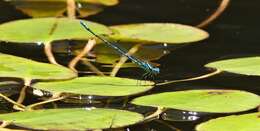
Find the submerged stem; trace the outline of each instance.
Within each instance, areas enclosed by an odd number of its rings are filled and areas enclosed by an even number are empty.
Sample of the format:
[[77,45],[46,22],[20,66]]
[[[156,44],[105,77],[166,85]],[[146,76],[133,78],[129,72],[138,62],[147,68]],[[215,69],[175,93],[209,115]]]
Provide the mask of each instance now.
[[68,17],[74,19],[76,15],[76,7],[75,0],[67,0],[67,13]]
[[222,0],[219,6],[215,12],[205,20],[201,22],[201,23],[196,26],[196,27],[201,28],[202,28],[210,24],[211,23],[221,15],[225,10],[229,4],[230,2],[230,0]]
[[[122,66],[127,60],[128,58],[126,56],[122,56],[119,61],[114,67],[111,72],[110,76],[114,76],[113,77],[117,75],[115,74],[117,74],[119,70]],[[137,52],[141,45],[139,44],[136,45],[129,50],[127,54],[130,55],[132,55]]]
[[148,116],[144,118],[144,122],[150,121],[154,119],[159,117],[160,114],[166,110],[166,108],[161,107],[157,107],[157,110],[155,112]]
[[0,97],[1,97],[7,101],[17,106],[18,108],[19,106],[19,110],[25,108],[25,106],[16,102],[8,97],[4,95],[1,93],[0,92]]
[[2,121],[2,124],[0,125],[0,129],[3,128],[4,128],[12,123],[9,121]]
[[[24,87],[21,89],[19,97],[16,102],[16,103],[21,104],[22,104],[26,96],[26,92],[27,86],[28,88],[31,84],[31,79],[24,79]],[[21,109],[19,106],[15,105],[12,107],[17,110],[24,110],[22,109],[24,108]]]
[[61,97],[57,97],[51,98],[47,100],[40,102],[32,104],[26,107],[27,110],[34,110],[32,109],[40,105],[47,104],[48,103],[57,101],[65,99],[70,96],[59,96]]
[[69,66],[70,69],[76,72],[78,71],[75,69],[75,67],[79,60],[80,61],[82,58],[83,57],[88,54],[90,50],[92,50],[95,45],[96,45],[96,41],[93,39],[89,39],[87,44],[86,44],[84,48],[74,59],[70,61],[68,66]]
[[44,50],[47,57],[50,63],[57,65],[59,65],[56,61],[54,56],[52,52],[52,47],[50,42],[46,42],[45,44],[44,42]]
[[186,79],[176,80],[165,82],[156,84],[157,86],[171,84],[172,83],[183,82],[197,80],[207,78],[213,76],[222,72],[222,71],[217,69],[217,70],[214,71],[214,72],[200,76]]
[[104,76],[106,75],[102,72],[92,64],[91,64],[87,58],[82,58],[81,61],[90,68],[90,70],[94,72],[98,75],[100,76]]

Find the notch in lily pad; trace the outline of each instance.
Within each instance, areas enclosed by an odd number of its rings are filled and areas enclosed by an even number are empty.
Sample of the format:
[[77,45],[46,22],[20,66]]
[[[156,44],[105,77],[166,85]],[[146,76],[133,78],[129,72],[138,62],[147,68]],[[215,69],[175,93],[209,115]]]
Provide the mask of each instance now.
[[38,130],[76,130],[81,131],[99,129],[119,128],[135,124],[139,122],[143,121],[144,118],[142,114],[137,113],[124,110],[110,109],[98,108],[94,109],[72,108],[66,109],[54,109],[36,110],[3,114],[0,115],[0,120],[1,120],[16,126],[21,127]]
[[185,90],[187,91],[182,91],[162,93],[151,95],[141,97],[134,99],[131,103],[138,105],[145,106],[159,107],[161,108],[176,109],[190,111],[202,112],[219,113],[231,113],[244,111],[252,109],[257,107],[260,103],[260,98],[258,95],[251,93],[243,91],[235,90]]
[[[18,44],[35,43],[42,43],[44,44],[46,56],[48,56],[49,61],[54,64],[58,64],[57,63],[51,51],[51,42],[59,40],[86,40],[86,41],[93,37],[90,33],[86,32],[79,23],[79,20],[75,19],[63,18],[38,18],[34,19],[26,19],[8,22],[0,25],[0,41],[13,42]],[[88,21],[83,21],[86,22],[97,34],[101,35],[108,34],[112,33],[109,28],[101,24],[96,23]]]

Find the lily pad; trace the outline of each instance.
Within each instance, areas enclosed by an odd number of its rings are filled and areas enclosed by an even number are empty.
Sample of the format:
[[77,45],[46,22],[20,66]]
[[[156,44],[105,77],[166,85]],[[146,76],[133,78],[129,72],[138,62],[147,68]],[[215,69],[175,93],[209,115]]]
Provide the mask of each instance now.
[[136,24],[122,25],[111,26],[111,30],[112,28],[114,30],[114,34],[110,36],[112,39],[129,42],[138,42],[157,43],[165,43],[180,44],[194,42],[202,40],[208,38],[209,34],[206,32],[200,29],[191,26],[178,24],[170,23],[144,23],[140,24]]
[[2,54],[0,54],[0,77],[9,77],[27,79],[32,80],[30,79],[47,80],[58,80],[69,79],[77,77],[77,74],[72,71],[69,69],[61,66],[50,64],[38,62],[23,58],[10,55]]
[[222,117],[215,119],[210,120],[199,125],[196,128],[197,131],[258,131],[260,128],[260,117],[259,119],[260,113],[249,113],[251,114],[235,115],[224,117]]
[[96,108],[98,109],[89,109],[73,108],[71,109],[53,109],[39,110],[19,112],[6,114],[0,114],[0,120],[10,122],[14,125],[21,127],[24,127],[32,129],[43,130],[54,130],[52,129],[59,130],[82,130],[98,129],[115,128],[122,127],[134,124],[139,122],[143,120],[143,115],[133,112],[122,110]]
[[53,94],[58,93],[66,93],[84,95],[108,96],[125,96],[132,95],[144,92],[151,89],[152,88],[154,84],[153,82],[145,81],[141,81],[132,79],[113,77],[105,77],[91,76],[89,77],[82,77],[74,79],[68,81],[50,82],[40,82],[33,85],[33,88],[39,89],[53,93]]
[[[93,37],[93,35],[85,31],[82,27],[77,19],[61,18],[38,18],[36,19],[27,19],[14,21],[6,23],[0,25],[0,40],[9,42],[26,43],[50,42],[56,40],[71,40],[69,39],[78,40],[87,40],[92,37]],[[96,23],[88,21],[85,21],[94,31],[95,32],[100,35],[103,34],[108,34],[112,32],[108,29],[108,28],[103,25]]]
[[[22,11],[24,13],[30,16],[35,17],[52,17],[63,16],[67,9],[67,0],[4,0],[9,2],[12,4],[18,9]],[[102,11],[105,7],[106,6],[112,6],[118,4],[118,0],[74,0],[79,3],[77,5],[76,3],[77,9],[78,12],[79,10],[80,17],[85,17],[87,16],[96,14]]]
[[186,90],[188,91],[184,91],[170,92],[157,94],[140,97],[133,100],[132,103],[139,105],[146,106],[159,107],[177,109],[182,110],[202,112],[223,113],[227,113],[244,111],[252,109],[260,105],[260,100],[259,96],[248,92],[235,90]]
[[225,60],[222,60],[210,63],[204,66],[214,68],[221,70],[230,72],[239,74],[248,75],[260,76],[260,57],[246,57],[242,58],[237,58]]

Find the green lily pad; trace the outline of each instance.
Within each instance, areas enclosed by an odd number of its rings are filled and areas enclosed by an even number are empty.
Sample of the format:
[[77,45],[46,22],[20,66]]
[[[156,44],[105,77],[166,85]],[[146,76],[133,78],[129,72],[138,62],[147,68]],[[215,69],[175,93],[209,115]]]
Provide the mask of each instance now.
[[89,77],[82,77],[74,79],[68,81],[50,82],[40,82],[33,85],[33,88],[40,89],[46,91],[48,91],[54,94],[59,93],[67,93],[72,94],[87,95],[108,96],[125,96],[132,95],[144,92],[151,89],[152,88],[154,84],[153,82],[145,81],[141,81],[132,79],[113,77],[105,77],[91,76]]
[[[78,40],[87,40],[92,37],[93,37],[93,35],[85,31],[77,19],[61,18],[38,18],[36,19],[31,19],[19,20],[6,23],[0,25],[0,40],[9,42],[26,43],[46,42],[50,42],[56,40],[71,40],[69,39]],[[109,29],[103,25],[88,21],[84,21],[98,34],[107,34],[111,33]]]
[[160,43],[165,43],[180,44],[194,42],[202,40],[208,38],[209,34],[206,32],[200,29],[190,26],[178,24],[170,23],[144,23],[140,24],[136,24],[122,25],[111,26],[111,29],[113,29],[115,33],[109,37],[113,38],[112,39],[129,42],[141,42]]
[[215,119],[210,120],[199,125],[196,128],[197,131],[258,131],[260,128],[260,117],[259,119],[260,113],[249,113],[251,114],[235,115],[224,117],[222,117]]
[[204,66],[214,68],[221,70],[230,72],[239,74],[248,75],[260,76],[260,57],[246,57],[242,58],[237,58],[225,60],[222,60],[210,63]]
[[[30,16],[35,17],[52,17],[63,16],[63,15],[67,10],[67,0],[8,0],[5,1],[9,2],[15,6],[16,8],[20,10],[24,13]],[[78,1],[77,8],[78,13],[79,11],[80,17],[85,17],[87,16],[96,14],[102,11],[105,7],[106,6],[112,6],[118,4],[118,0],[75,0],[77,3]]]
[[51,64],[43,63],[38,62],[23,58],[10,55],[2,54],[0,54],[0,77],[10,77],[26,79],[32,80],[30,79],[49,80],[57,80],[70,79],[76,77],[78,75],[69,69],[61,66]]
[[89,109],[74,108],[70,109],[53,109],[39,110],[19,112],[6,114],[0,114],[0,120],[6,121],[8,122],[12,122],[12,124],[20,127],[24,127],[32,129],[43,130],[54,130],[52,129],[59,130],[80,130],[84,131],[88,129],[98,129],[115,128],[122,127],[134,124],[139,122],[143,120],[143,116],[140,114],[128,111],[123,110],[109,109],[101,109],[103,108],[95,109]]
[[156,107],[160,107],[176,109],[182,110],[202,112],[223,113],[239,112],[255,108],[256,107],[260,104],[260,100],[259,96],[248,92],[235,90],[188,90],[186,91],[182,91],[163,93],[152,95],[145,96],[137,98],[132,101],[132,103],[139,105]]

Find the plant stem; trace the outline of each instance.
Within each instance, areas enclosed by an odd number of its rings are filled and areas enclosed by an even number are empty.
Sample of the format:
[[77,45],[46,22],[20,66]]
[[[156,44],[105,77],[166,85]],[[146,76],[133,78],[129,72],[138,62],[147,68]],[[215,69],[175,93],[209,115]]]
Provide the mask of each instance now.
[[[119,61],[114,67],[111,72],[110,76],[114,76],[113,77],[117,75],[115,74],[117,74],[119,70],[122,66],[127,60],[128,58],[126,56],[122,56]],[[130,55],[132,55],[137,52],[141,45],[139,44],[136,45],[129,50],[127,54]]]
[[82,57],[86,56],[90,51],[90,49],[91,51],[96,44],[96,41],[93,39],[89,39],[87,44],[86,44],[84,48],[74,59],[70,61],[68,67],[69,65],[69,68],[75,72],[77,72],[77,70],[75,68],[76,64],[82,59]]
[[52,47],[50,42],[46,42],[45,44],[44,42],[44,50],[47,57],[50,63],[57,65],[59,65],[56,61],[54,56],[52,52]]
[[200,28],[204,28],[205,27],[211,23],[221,15],[225,10],[229,4],[230,2],[230,0],[222,0],[219,6],[215,12],[205,20],[201,22],[201,23],[196,26],[196,27]]
[[48,99],[48,100],[36,103],[30,105],[26,107],[26,110],[35,110],[33,108],[37,107],[37,106],[52,102],[53,102],[65,99],[70,96],[59,96],[61,97],[56,97]]
[[[16,103],[20,104],[23,103],[24,100],[26,96],[26,92],[27,86],[28,88],[31,84],[31,79],[24,79],[24,87],[21,89],[19,97]],[[21,109],[19,106],[15,105],[12,107],[17,110],[24,110],[22,109],[24,108]]]
[[214,72],[200,76],[186,79],[176,80],[165,82],[156,84],[157,86],[171,84],[172,83],[183,82],[197,80],[207,78],[218,74],[222,72],[222,71],[217,69],[217,70],[214,71]]
[[67,0],[67,14],[69,18],[74,19],[75,19],[76,12],[74,11],[76,11],[76,7],[75,0]]

